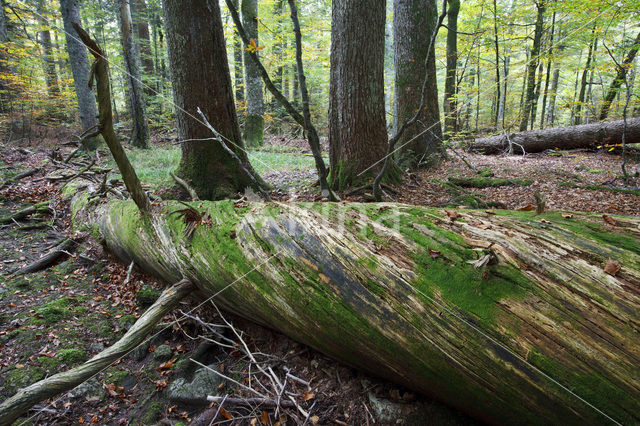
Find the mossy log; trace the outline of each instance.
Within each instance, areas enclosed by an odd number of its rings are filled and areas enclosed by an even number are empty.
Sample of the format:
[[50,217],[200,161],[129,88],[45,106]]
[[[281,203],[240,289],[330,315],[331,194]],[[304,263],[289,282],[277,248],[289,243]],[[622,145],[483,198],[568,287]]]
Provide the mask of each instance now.
[[[540,152],[551,149],[560,149],[565,150],[585,148],[590,149],[602,145],[614,146],[621,144],[624,126],[623,120],[608,122],[604,122],[515,133],[479,138],[465,142],[473,151],[485,154],[497,154],[509,150],[511,145],[513,153],[519,154],[523,152],[530,153]],[[626,143],[640,143],[640,118],[627,119]]]
[[479,211],[460,210],[454,221],[442,210],[394,204],[254,203],[239,207],[230,201],[190,203],[200,215],[184,214],[184,205],[172,202],[154,206],[150,217],[142,217],[132,202],[116,201],[89,207],[86,194],[73,198],[74,224],[89,227],[116,255],[172,282],[185,276],[220,307],[281,332],[347,364],[434,397],[477,418],[491,423],[572,424],[640,423],[640,218],[615,217],[615,227],[598,215],[547,213],[497,211],[494,215]]

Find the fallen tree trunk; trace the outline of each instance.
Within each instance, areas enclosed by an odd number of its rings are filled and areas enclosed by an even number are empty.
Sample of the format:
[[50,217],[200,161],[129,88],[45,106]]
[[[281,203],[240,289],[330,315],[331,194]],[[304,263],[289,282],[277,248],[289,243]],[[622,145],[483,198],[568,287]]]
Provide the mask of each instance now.
[[[597,123],[524,132],[505,134],[465,141],[471,150],[485,154],[495,154],[511,150],[514,153],[519,154],[524,152],[529,153],[541,152],[550,149],[560,149],[564,150],[584,148],[594,148],[601,145],[617,145],[622,143],[622,137],[624,126],[623,120]],[[626,143],[640,143],[640,118],[627,119],[627,126]]]
[[163,292],[156,302],[145,312],[118,342],[98,354],[82,365],[54,375],[33,384],[23,389],[0,404],[0,426],[10,425],[34,405],[41,401],[55,396],[63,392],[68,391],[87,380],[125,355],[145,340],[155,325],[168,313],[187,295],[193,290],[193,286],[188,280],[182,280]]
[[116,255],[172,282],[184,276],[222,308],[279,331],[349,365],[405,385],[491,423],[573,424],[632,423],[640,422],[640,346],[637,341],[640,330],[640,219],[606,217],[576,213],[568,219],[557,213],[538,215],[528,212],[497,211],[497,215],[460,210],[454,221],[440,210],[395,204],[263,203],[235,206],[232,201],[190,203],[199,214],[182,214],[185,205],[172,202],[154,206],[151,216],[141,217],[132,201],[113,201],[89,208],[87,192],[73,198],[74,224],[88,226]]

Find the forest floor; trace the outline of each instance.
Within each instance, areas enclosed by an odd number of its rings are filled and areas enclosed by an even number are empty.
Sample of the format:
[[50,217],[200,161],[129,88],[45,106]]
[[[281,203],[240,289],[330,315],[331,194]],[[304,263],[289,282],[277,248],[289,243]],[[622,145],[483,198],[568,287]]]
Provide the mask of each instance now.
[[[0,147],[0,218],[27,206],[49,200],[52,210],[0,225],[0,401],[28,384],[78,364],[115,342],[157,296],[164,283],[134,268],[130,271],[87,235],[71,231],[68,204],[60,193],[62,183],[89,161],[78,157],[71,161],[67,171],[60,163],[73,148],[61,147],[59,135],[41,142]],[[124,358],[75,390],[32,410],[22,424],[209,424],[213,418],[224,424],[283,424],[303,420],[302,412],[292,406],[279,411],[261,406],[224,404],[224,409],[202,402],[202,393],[248,397],[244,389],[199,367],[189,359],[211,366],[244,385],[260,376],[250,376],[248,358],[235,346],[226,348],[208,343],[202,336],[210,334],[199,318],[206,318],[219,328],[224,322],[210,305],[196,308],[197,298],[179,307],[191,316],[176,323],[179,312],[167,318],[150,339]],[[556,152],[523,156],[484,156],[458,151],[432,171],[404,172],[402,184],[384,187],[390,200],[423,205],[481,208],[535,209],[535,191],[544,195],[547,209],[588,211],[601,213],[640,216],[640,165],[636,158],[628,164],[633,178],[624,185],[620,177],[620,157],[599,152]],[[344,366],[277,333],[225,314],[260,362],[273,368],[283,381],[288,372],[302,381],[292,380],[289,389],[300,408],[309,414],[306,424],[470,424],[469,419],[436,402]],[[317,192],[313,162],[304,141],[272,137],[263,148],[249,152],[256,170],[273,186],[272,195],[281,200],[313,200]],[[129,151],[143,181],[160,194],[176,193],[166,173],[177,165],[179,154],[177,146],[155,140],[160,146],[150,151]],[[24,275],[11,275],[48,252],[55,243],[66,237],[80,243],[49,269]],[[342,197],[350,201],[362,201],[370,197],[366,190]],[[14,182],[12,178],[22,172],[41,167],[35,174]],[[98,166],[109,167],[108,154],[103,151]],[[225,336],[237,340],[227,329]]]

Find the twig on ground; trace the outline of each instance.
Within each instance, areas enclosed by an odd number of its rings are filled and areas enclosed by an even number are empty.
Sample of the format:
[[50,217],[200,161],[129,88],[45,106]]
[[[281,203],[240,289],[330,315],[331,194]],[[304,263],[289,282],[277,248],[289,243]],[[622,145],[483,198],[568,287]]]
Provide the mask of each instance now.
[[191,198],[191,201],[199,201],[199,198],[194,188],[189,185],[186,181],[180,178],[172,171],[170,171],[170,175],[179,186],[180,186],[188,192]]

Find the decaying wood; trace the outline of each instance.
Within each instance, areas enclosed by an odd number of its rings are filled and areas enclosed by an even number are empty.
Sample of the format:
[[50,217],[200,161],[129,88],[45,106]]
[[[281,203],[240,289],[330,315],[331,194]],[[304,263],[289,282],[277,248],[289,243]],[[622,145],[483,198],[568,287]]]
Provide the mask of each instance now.
[[[507,134],[481,138],[464,142],[474,151],[486,154],[495,154],[508,151],[511,146],[514,153],[533,153],[553,149],[560,149],[564,150],[584,148],[593,148],[603,145],[618,145],[622,143],[622,137],[624,129],[624,124],[623,120],[581,125]],[[640,118],[627,119],[626,143],[640,143]]]
[[170,171],[170,175],[178,185],[182,187],[189,195],[191,199],[191,201],[199,201],[199,198],[196,192],[187,182],[180,178],[172,171]]
[[24,218],[29,216],[33,214],[47,212],[51,210],[49,203],[49,201],[35,204],[25,208],[17,212],[0,218],[0,224],[7,224]]
[[92,73],[89,81],[91,85],[95,77],[97,91],[99,118],[99,129],[113,156],[129,193],[141,212],[147,214],[150,210],[150,201],[139,180],[136,173],[115,133],[113,126],[112,107],[110,94],[108,62],[102,50],[78,24],[74,22],[73,25],[80,38],[95,58],[92,68]]
[[165,290],[154,304],[138,319],[121,339],[113,345],[98,354],[85,363],[67,371],[56,374],[33,384],[23,389],[0,404],[0,426],[10,425],[37,403],[72,389],[121,358],[143,342],[155,325],[168,313],[186,296],[193,290],[193,285],[187,280],[182,280]]
[[68,255],[69,250],[76,246],[77,243],[73,240],[69,239],[65,239],[60,244],[56,246],[48,253],[39,259],[17,271],[14,275],[22,275],[43,270],[52,265],[62,257]]
[[[222,308],[279,331],[349,365],[432,396],[475,417],[493,423],[543,423],[582,424],[633,423],[640,422],[640,344],[640,219],[575,213],[565,216],[555,213],[457,210],[453,212],[399,204],[255,203],[235,207],[232,201],[192,203],[193,207],[212,219],[199,225],[187,239],[184,235],[185,222],[174,213],[183,205],[168,201],[151,218],[141,218],[132,202],[114,201],[89,208],[82,193],[72,201],[76,227],[88,225],[101,235],[112,252],[169,281],[185,276]],[[623,266],[611,276],[604,268],[610,258]]]

